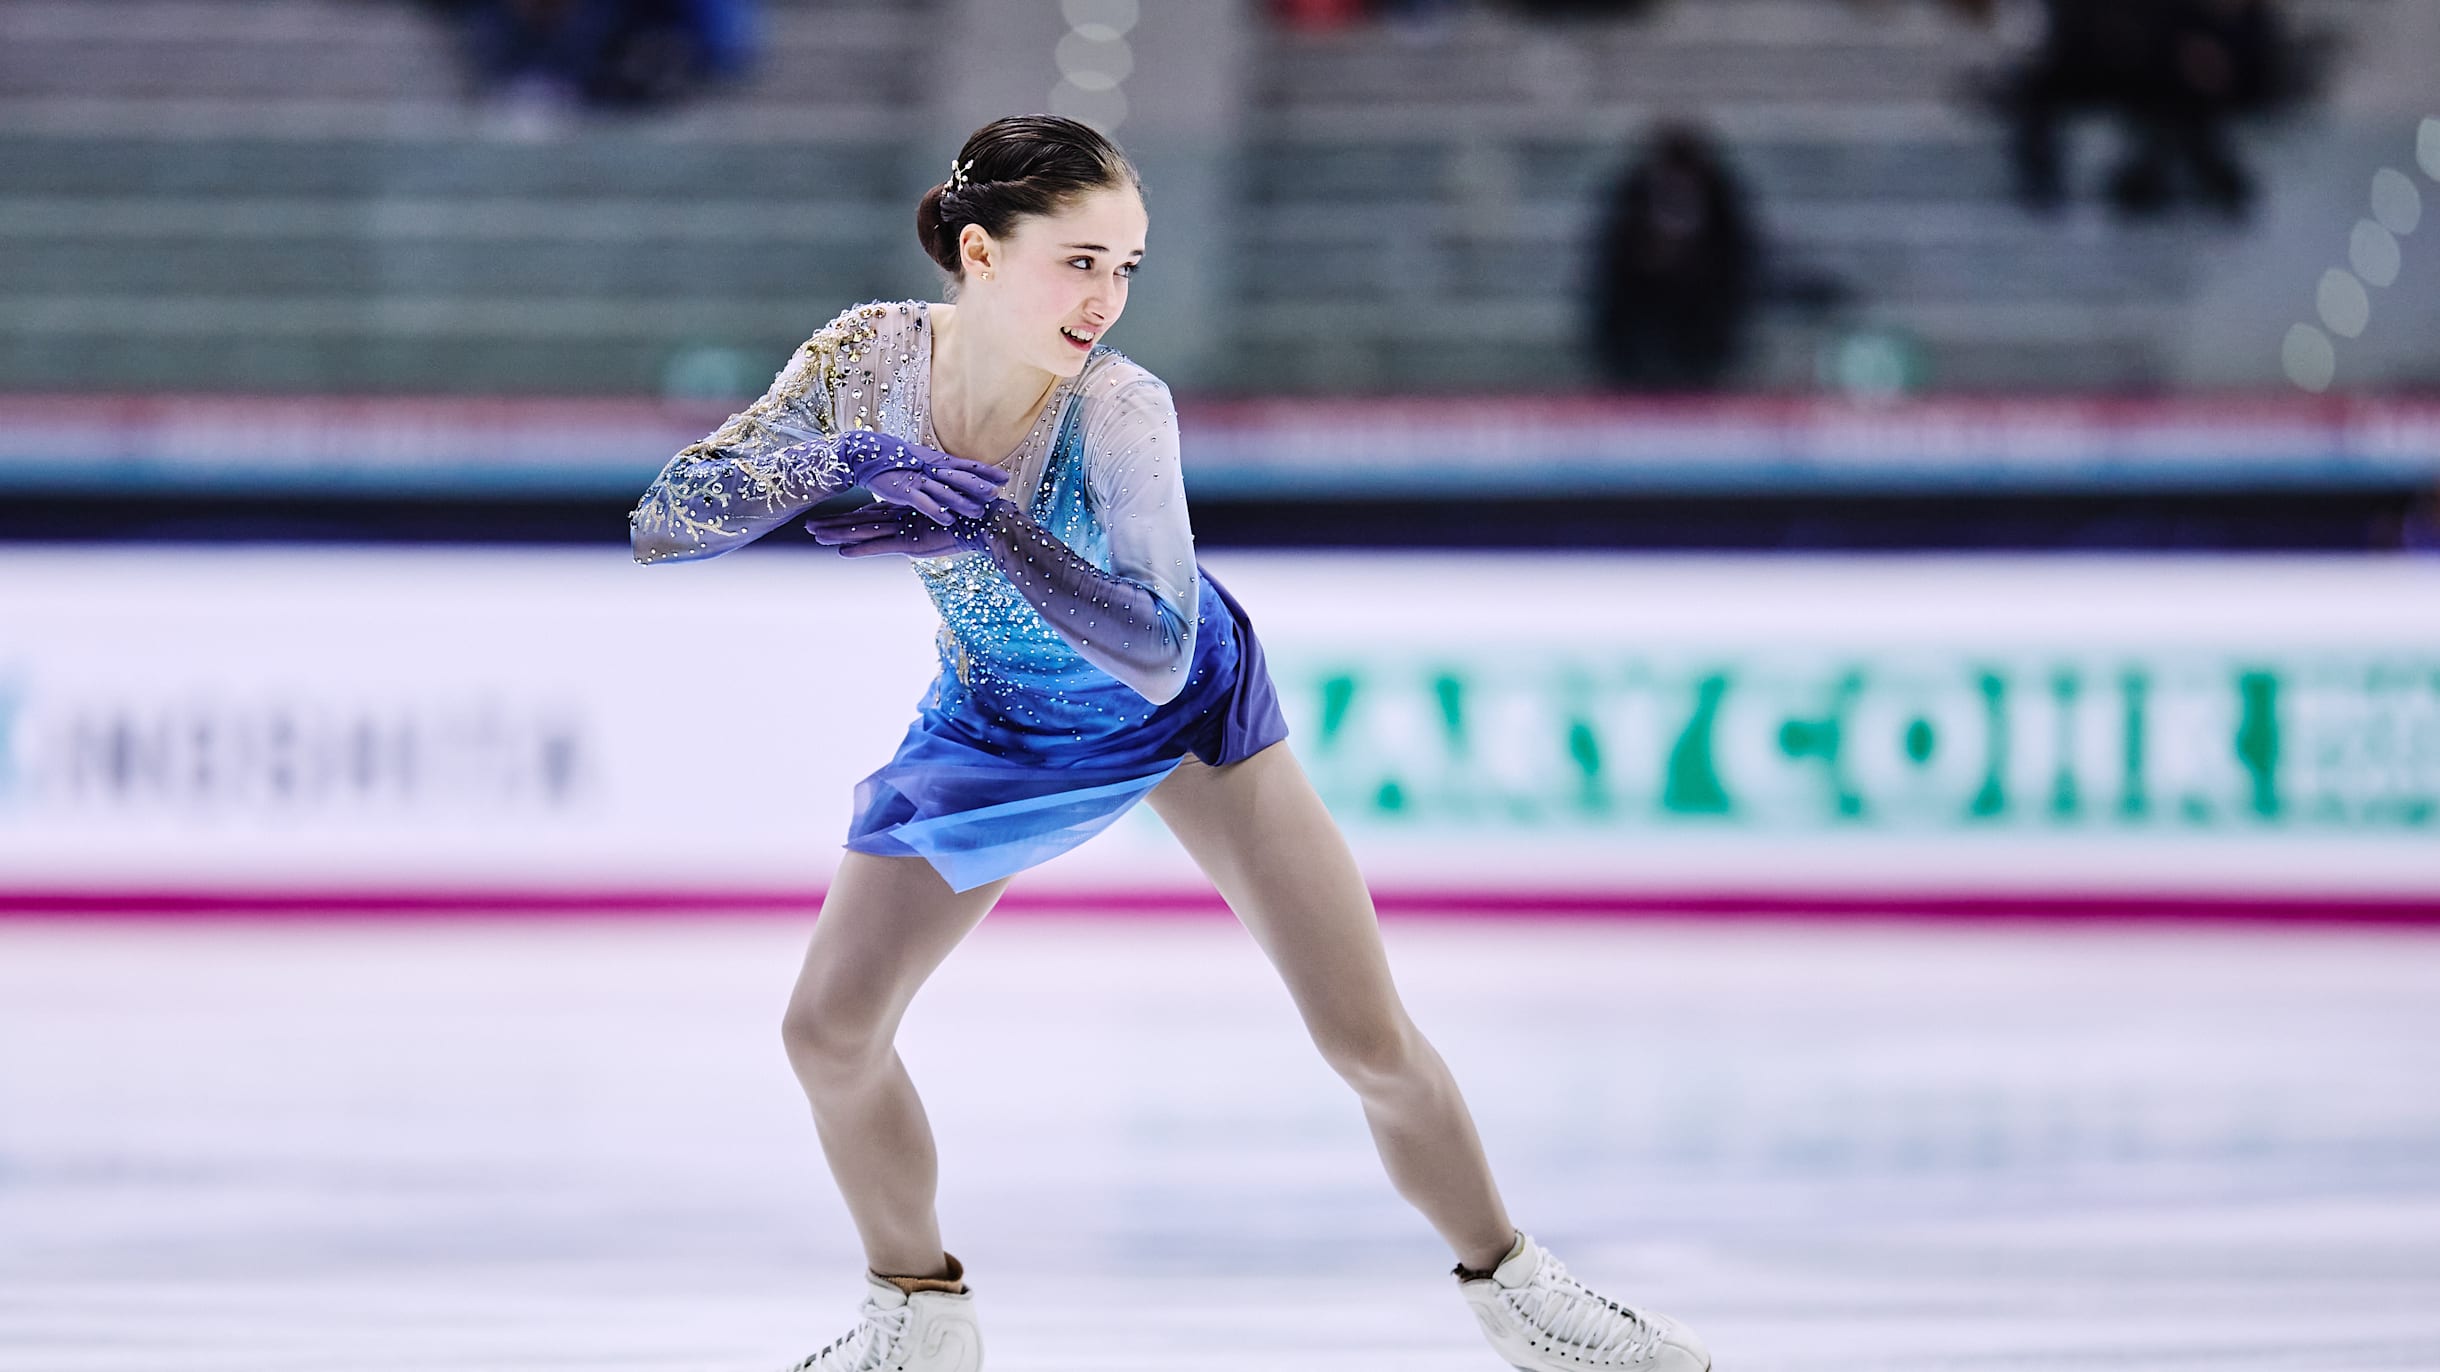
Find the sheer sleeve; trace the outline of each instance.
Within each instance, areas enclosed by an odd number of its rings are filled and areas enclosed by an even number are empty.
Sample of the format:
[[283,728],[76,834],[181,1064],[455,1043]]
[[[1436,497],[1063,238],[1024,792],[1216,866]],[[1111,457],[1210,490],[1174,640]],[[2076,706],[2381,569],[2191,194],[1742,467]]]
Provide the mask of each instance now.
[[1168,387],[1149,374],[1132,368],[1086,399],[1085,429],[1087,489],[1107,532],[1111,570],[1104,573],[1005,500],[994,502],[970,542],[992,558],[1018,590],[1081,655],[1155,703],[1168,702],[1182,691],[1195,646],[1198,583],[1179,461],[1179,431]]
[[844,367],[875,327],[875,306],[849,309],[799,347],[764,395],[710,435],[675,454],[647,490],[629,518],[633,556],[641,563],[702,559],[748,543],[850,485],[849,467],[836,450],[841,429],[836,388]]
[[1172,397],[1165,383],[1131,364],[1109,394],[1099,398],[1086,414],[1087,475],[1090,493],[1106,529],[1113,574],[1146,586],[1183,625],[1180,660],[1191,657],[1199,582],[1182,476],[1180,430]]

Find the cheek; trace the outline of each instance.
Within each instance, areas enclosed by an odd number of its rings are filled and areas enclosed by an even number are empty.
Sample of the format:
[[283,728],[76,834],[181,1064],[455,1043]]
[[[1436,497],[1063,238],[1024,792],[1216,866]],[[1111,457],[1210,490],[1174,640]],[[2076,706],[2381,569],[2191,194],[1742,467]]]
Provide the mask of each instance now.
[[1029,283],[1028,296],[1029,303],[1037,313],[1052,317],[1063,316],[1071,307],[1077,292],[1073,273],[1045,275]]

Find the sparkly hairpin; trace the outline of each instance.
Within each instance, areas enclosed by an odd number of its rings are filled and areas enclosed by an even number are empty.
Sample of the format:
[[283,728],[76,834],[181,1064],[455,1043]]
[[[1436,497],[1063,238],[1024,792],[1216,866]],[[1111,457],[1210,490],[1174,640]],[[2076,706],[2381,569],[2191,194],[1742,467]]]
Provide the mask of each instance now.
[[953,157],[948,185],[951,189],[962,191],[968,187],[968,174],[972,169],[974,164],[972,158],[961,163]]

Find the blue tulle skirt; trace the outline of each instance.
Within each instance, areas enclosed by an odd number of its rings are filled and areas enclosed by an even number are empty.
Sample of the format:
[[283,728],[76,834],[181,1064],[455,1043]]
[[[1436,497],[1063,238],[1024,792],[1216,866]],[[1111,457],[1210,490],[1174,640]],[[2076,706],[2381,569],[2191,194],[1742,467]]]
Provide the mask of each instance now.
[[[1137,724],[1097,737],[1052,736],[976,712],[972,693],[936,689],[890,761],[857,786],[846,846],[853,851],[925,858],[955,890],[964,891],[1032,867],[1078,845],[1109,826],[1191,754],[1213,767],[1239,761],[1286,737],[1287,729],[1259,642],[1240,604],[1205,571],[1200,578],[1197,637],[1188,688]],[[1129,689],[1102,674],[1111,690]]]

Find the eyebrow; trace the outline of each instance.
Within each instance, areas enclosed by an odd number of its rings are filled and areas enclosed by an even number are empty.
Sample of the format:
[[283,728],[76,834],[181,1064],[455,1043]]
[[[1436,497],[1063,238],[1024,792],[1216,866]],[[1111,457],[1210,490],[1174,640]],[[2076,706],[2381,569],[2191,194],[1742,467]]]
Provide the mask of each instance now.
[[[1112,251],[1105,245],[1094,243],[1069,243],[1061,246],[1068,248],[1093,251],[1106,253]],[[1141,257],[1145,251],[1140,248],[1132,251],[1129,255]]]

